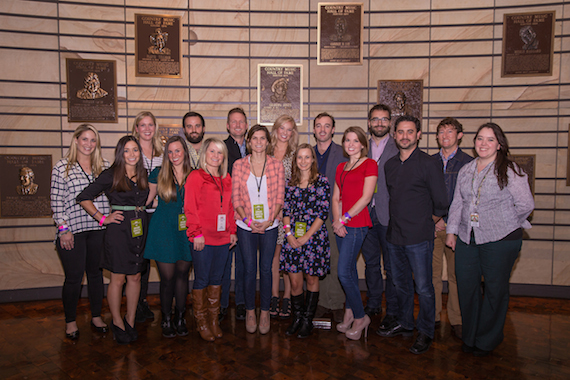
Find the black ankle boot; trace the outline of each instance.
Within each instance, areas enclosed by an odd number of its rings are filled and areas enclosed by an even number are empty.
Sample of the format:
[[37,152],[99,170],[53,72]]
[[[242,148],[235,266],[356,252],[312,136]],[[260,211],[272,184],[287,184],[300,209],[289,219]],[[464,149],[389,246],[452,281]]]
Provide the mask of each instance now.
[[302,322],[302,314],[304,310],[304,294],[302,293],[296,296],[292,295],[291,298],[291,303],[292,309],[291,314],[293,318],[291,325],[286,329],[286,335],[293,335],[297,333],[301,326]]
[[113,333],[113,338],[117,343],[122,345],[127,344],[131,342],[131,338],[127,332],[126,331],[126,323],[125,326],[125,330],[123,330],[118,327],[112,321],[111,325],[111,329]]
[[163,337],[170,338],[175,337],[177,333],[173,325],[171,318],[171,313],[173,312],[165,313],[163,311],[162,316],[162,323],[161,321],[162,333]]
[[128,335],[130,336],[131,340],[131,342],[135,342],[138,338],[138,333],[134,326],[130,326],[126,320],[126,315],[123,320],[125,326],[125,330]]
[[305,338],[311,335],[313,327],[313,320],[316,310],[319,296],[319,292],[313,292],[307,291],[306,294],[305,309],[303,313],[302,319],[302,323],[297,336],[299,338]]
[[186,325],[186,321],[184,315],[185,315],[185,311],[184,309],[180,310],[177,308],[175,308],[174,324],[174,328],[179,336],[185,336],[189,334],[189,332]]

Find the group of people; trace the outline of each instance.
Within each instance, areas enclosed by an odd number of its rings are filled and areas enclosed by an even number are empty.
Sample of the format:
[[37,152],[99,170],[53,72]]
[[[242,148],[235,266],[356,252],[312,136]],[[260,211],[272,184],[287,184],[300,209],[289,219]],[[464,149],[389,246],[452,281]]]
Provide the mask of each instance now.
[[[184,137],[172,136],[163,147],[158,136],[156,118],[148,111],[136,116],[131,134],[118,141],[112,166],[102,158],[99,134],[93,126],[84,123],[75,130],[68,153],[53,168],[51,193],[53,217],[58,229],[55,243],[65,271],[63,294],[67,338],[78,339],[76,311],[84,271],[87,275],[93,329],[104,333],[108,329],[100,314],[103,295],[103,268],[111,273],[107,296],[112,318],[111,329],[118,344],[137,340],[136,322],[155,317],[146,302],[150,259],[156,261],[160,276],[161,328],[164,337],[189,334],[185,319],[190,268],[194,267],[192,306],[198,332],[206,342],[223,336],[220,321],[227,317],[232,263],[234,267],[236,319],[244,321],[247,332],[268,334],[271,318],[292,318],[285,334],[305,338],[311,335],[314,318],[332,313],[338,331],[355,340],[367,335],[372,316],[382,315],[382,292],[387,304],[377,334],[386,337],[418,335],[409,351],[418,354],[428,351],[440,321],[443,257],[447,260],[449,298],[447,310],[454,334],[463,340],[463,351],[484,357],[500,344],[508,306],[510,273],[522,244],[523,228],[531,228],[527,218],[535,207],[526,174],[509,158],[508,142],[501,128],[492,122],[482,125],[475,134],[475,160],[458,147],[463,136],[462,125],[454,118],[444,118],[436,128],[440,151],[431,157],[417,148],[422,131],[419,119],[405,114],[392,123],[390,107],[378,103],[368,112],[368,133],[355,125],[344,130],[341,146],[333,142],[335,118],[327,113],[318,114],[312,123],[316,145],[300,144],[296,121],[285,114],[276,120],[271,131],[259,124],[248,128],[246,113],[239,107],[229,111],[227,121],[228,139],[204,138],[206,124],[202,115],[192,111],[183,116]],[[356,262],[361,251],[366,263],[367,305],[363,305]],[[260,314],[256,313],[256,291],[259,266]],[[420,310],[414,321],[414,291],[418,293]],[[279,297],[280,275],[286,284],[282,301]],[[122,291],[126,294],[126,315],[121,314]]]

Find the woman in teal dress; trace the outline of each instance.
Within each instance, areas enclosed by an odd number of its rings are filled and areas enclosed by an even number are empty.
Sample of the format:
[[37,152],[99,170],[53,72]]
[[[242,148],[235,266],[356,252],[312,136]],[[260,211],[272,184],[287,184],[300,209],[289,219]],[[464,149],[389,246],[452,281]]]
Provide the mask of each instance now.
[[[168,157],[163,163],[162,167],[154,169],[149,176],[149,184],[152,198],[158,193],[158,206],[151,220],[144,256],[147,259],[152,259],[156,261],[160,276],[160,294],[162,317],[162,333],[164,337],[184,336],[189,334],[184,317],[188,292],[188,279],[191,266],[191,253],[186,234],[186,220],[184,214],[184,184],[191,169],[187,145],[180,136],[173,136],[167,142],[164,150]],[[172,317],[172,304],[173,296],[176,300],[176,305],[174,317]]]

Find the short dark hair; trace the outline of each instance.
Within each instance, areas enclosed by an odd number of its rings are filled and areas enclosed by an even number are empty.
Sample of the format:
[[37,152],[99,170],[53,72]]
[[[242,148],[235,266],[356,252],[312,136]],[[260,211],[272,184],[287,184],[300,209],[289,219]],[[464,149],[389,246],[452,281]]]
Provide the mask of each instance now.
[[439,132],[440,129],[446,126],[452,126],[457,132],[458,133],[462,133],[463,131],[463,127],[461,123],[456,119],[452,117],[447,117],[440,121],[440,122],[437,127],[436,132]]
[[368,117],[369,121],[372,117],[372,113],[375,111],[384,111],[388,112],[389,116],[388,118],[391,119],[391,110],[389,106],[384,104],[376,104],[369,110]]
[[416,128],[416,131],[419,132],[421,131],[421,124],[418,118],[415,117],[411,115],[403,115],[399,117],[398,118],[395,123],[394,131],[396,131],[398,126],[401,122],[409,121],[414,123]]
[[256,125],[252,126],[248,132],[246,139],[246,146],[247,150],[251,153],[251,148],[250,141],[253,136],[254,133],[260,131],[264,132],[267,140],[268,141],[268,145],[266,149],[266,154],[269,147],[269,146],[271,142],[271,138],[270,133],[266,127],[259,124],[254,124]]
[[313,123],[313,128],[314,128],[316,124],[316,120],[319,119],[323,117],[329,117],[332,121],[332,126],[334,129],[335,125],[335,120],[333,116],[326,112],[321,112],[323,113],[320,113],[314,118]]
[[198,117],[201,119],[202,127],[205,127],[205,121],[202,115],[196,112],[192,111],[191,111],[189,112],[188,112],[183,116],[182,125],[184,128],[184,123],[187,117]]
[[247,117],[245,111],[240,107],[236,107],[232,109],[228,112],[227,119],[227,124],[229,124],[229,120],[230,116],[234,113],[239,113],[243,115],[247,123]]

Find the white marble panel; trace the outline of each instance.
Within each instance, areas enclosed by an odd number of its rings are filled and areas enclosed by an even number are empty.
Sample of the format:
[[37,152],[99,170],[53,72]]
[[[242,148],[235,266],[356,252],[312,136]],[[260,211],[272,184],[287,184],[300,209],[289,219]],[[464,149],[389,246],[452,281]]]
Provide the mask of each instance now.
[[249,26],[249,14],[246,12],[233,12],[230,10],[227,12],[194,12],[190,11],[190,22],[189,20],[190,25],[208,25],[212,27],[221,26]]
[[[139,7],[150,8],[155,7],[158,9],[149,11],[158,14],[165,14],[163,10],[159,7],[167,5],[169,9],[170,8],[187,8],[189,4],[192,0],[167,0],[169,1],[164,3],[162,2],[158,2],[155,0],[125,0],[124,4],[130,7],[136,7],[141,6]],[[119,4],[123,5],[123,1],[121,0]]]
[[19,14],[35,15],[53,17],[57,16],[57,3],[37,2],[32,2],[17,0],[4,0],[0,2],[0,12]]
[[510,281],[512,283],[539,284],[550,285],[552,282],[552,243],[546,242],[529,241],[525,240],[519,257],[514,266]]
[[315,61],[311,61],[310,72],[310,83],[311,87],[330,87],[334,88],[351,87],[363,87],[363,91],[367,91],[365,88],[367,85],[368,78],[366,65],[336,66],[322,65],[317,65]]
[[430,75],[430,86],[457,86],[479,86],[477,85],[486,86],[491,84],[491,59],[486,57],[471,57],[467,58],[450,58],[432,59]]
[[[34,34],[33,36],[39,36],[39,33],[56,33],[58,25],[56,20],[45,19],[41,18],[21,17],[2,15],[4,16],[0,16],[0,23],[3,29],[7,30],[31,32],[38,32],[38,34]],[[25,37],[25,34],[13,33],[9,39],[2,39],[3,43],[11,43]]]
[[[567,286],[570,285],[570,242],[554,242],[553,265],[552,264],[553,278],[553,285],[563,285]],[[569,238],[567,234],[564,238],[565,239]]]
[[[58,60],[58,52],[29,51],[19,51],[11,50],[6,53],[5,51],[0,57],[0,64],[3,68],[0,73],[0,79],[34,81],[52,81],[59,82],[58,69],[59,60]],[[38,67],[38,62],[41,62],[41,71]]]
[[104,7],[91,5],[87,2],[83,4],[71,3],[59,3],[59,17],[63,19],[68,18],[75,18],[93,20],[103,20],[124,21],[125,12],[123,8],[117,7]]
[[307,0],[289,0],[285,2],[276,0],[250,0],[249,3],[250,9],[255,10],[285,11],[309,11],[308,4]]
[[[210,44],[213,41],[240,41],[245,43],[249,43],[249,29],[245,28],[237,28],[229,26],[218,26],[216,27],[191,27],[190,30],[196,34],[197,44],[204,43]],[[279,31],[281,33],[289,34],[289,32]],[[193,49],[195,45],[191,45],[190,49]]]
[[[250,5],[249,0],[224,0],[226,1],[216,3],[215,8],[221,10],[223,9],[228,10],[242,10],[247,11]],[[188,3],[191,10],[193,8],[198,9],[212,9],[212,4],[211,0],[188,0]]]
[[426,58],[418,58],[413,60],[407,59],[373,60],[370,63],[370,77],[379,80],[416,80],[423,79],[425,84],[429,73],[429,60]]
[[[280,29],[276,28],[266,29],[260,29],[252,28],[251,31],[251,41],[257,42],[262,41],[277,43],[301,42],[300,46],[308,46],[309,42],[309,29]],[[308,54],[306,50],[304,55]]]
[[249,25],[253,27],[255,31],[255,26],[260,26],[276,28],[283,27],[308,27],[309,19],[307,13],[296,14],[298,13],[268,13],[265,12],[261,13],[252,13],[250,18]]

